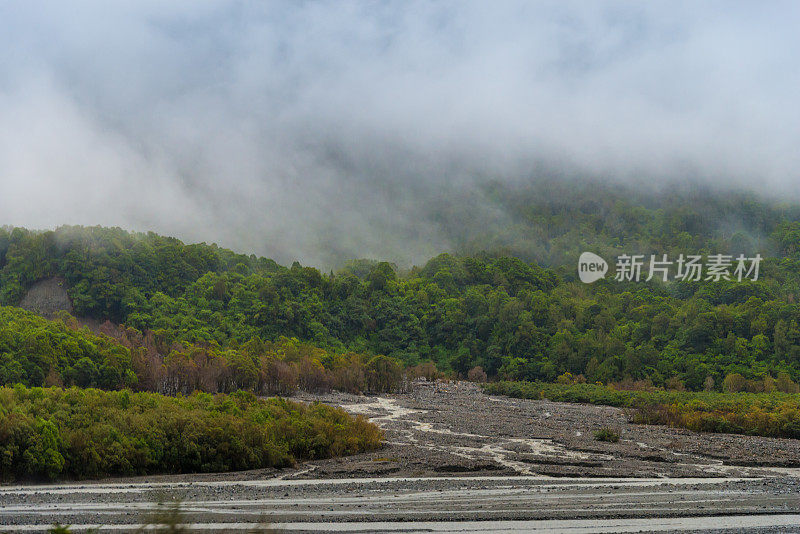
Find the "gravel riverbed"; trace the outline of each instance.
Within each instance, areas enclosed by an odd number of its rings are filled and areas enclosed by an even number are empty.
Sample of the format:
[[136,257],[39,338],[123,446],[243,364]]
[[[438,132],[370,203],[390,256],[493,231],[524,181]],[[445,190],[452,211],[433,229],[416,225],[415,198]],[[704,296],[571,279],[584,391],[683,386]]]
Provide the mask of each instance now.
[[[176,500],[195,530],[209,532],[241,531],[262,523],[291,532],[474,532],[800,532],[800,441],[719,434],[699,434],[680,429],[630,424],[628,414],[616,408],[486,396],[474,383],[417,383],[408,393],[376,397],[341,394],[297,395],[296,400],[326,402],[369,418],[385,430],[386,445],[381,450],[349,457],[309,462],[292,469],[123,479],[44,485],[0,485],[0,531],[43,532],[53,522],[78,526],[78,530],[97,524],[114,531],[137,529],[157,501]],[[616,429],[622,437],[617,443],[595,441],[593,431],[606,427]]]

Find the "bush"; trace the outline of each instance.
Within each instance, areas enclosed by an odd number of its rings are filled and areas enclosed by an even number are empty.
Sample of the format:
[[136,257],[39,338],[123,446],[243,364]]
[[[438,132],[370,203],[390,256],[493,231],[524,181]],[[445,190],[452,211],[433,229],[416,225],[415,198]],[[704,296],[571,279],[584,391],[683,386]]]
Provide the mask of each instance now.
[[406,372],[407,376],[412,380],[418,378],[423,378],[428,381],[433,381],[442,378],[443,374],[439,372],[435,363],[431,361],[424,362],[412,367],[409,367]]
[[487,381],[487,375],[481,366],[476,366],[469,371],[467,375],[467,379],[472,382],[483,383]]
[[726,376],[723,382],[723,391],[730,393],[736,393],[744,390],[746,386],[747,382],[745,378],[741,374],[735,373],[731,373]]
[[378,393],[399,391],[402,380],[402,369],[398,362],[393,359],[386,356],[379,355],[371,359],[367,364],[366,369],[368,391]]
[[619,432],[609,428],[605,427],[593,433],[595,440],[599,441],[608,442],[612,442],[616,443],[620,440],[620,436]]
[[319,404],[304,405],[280,399],[260,400],[251,393],[238,392],[230,395],[197,393],[187,397],[173,398],[151,393],[107,392],[94,389],[27,388],[19,385],[14,388],[0,388],[0,478],[5,480],[75,478],[165,473],[207,472],[290,466],[298,460],[330,457],[376,449],[381,445],[382,433],[362,417],[352,417],[341,409]]

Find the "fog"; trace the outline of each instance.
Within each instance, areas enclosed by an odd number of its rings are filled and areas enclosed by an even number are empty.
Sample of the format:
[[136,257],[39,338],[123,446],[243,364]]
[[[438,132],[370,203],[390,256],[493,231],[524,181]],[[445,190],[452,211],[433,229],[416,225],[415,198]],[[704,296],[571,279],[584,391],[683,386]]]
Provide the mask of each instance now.
[[63,224],[112,225],[173,235],[188,241],[213,241],[236,250],[328,267],[352,257],[385,258],[406,266],[454,246],[446,218],[462,209],[464,231],[502,222],[504,215],[480,187],[489,181],[518,184],[541,176],[580,177],[647,185],[687,180],[748,189],[771,196],[796,197],[800,158],[799,47],[800,4],[716,2],[312,2],[144,1],[125,3],[95,1],[63,3],[24,1],[0,3],[0,223],[47,229]]

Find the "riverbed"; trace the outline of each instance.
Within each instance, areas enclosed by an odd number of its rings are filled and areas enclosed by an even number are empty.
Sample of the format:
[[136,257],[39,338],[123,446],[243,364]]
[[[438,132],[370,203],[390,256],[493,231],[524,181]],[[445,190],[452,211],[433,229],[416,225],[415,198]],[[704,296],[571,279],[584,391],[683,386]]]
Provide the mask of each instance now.
[[[297,395],[302,402],[324,401],[370,419],[385,431],[386,445],[382,450],[350,457],[309,462],[292,469],[213,474],[121,479],[64,484],[0,486],[0,531],[43,531],[54,522],[119,531],[137,529],[157,502],[178,503],[183,521],[204,532],[247,530],[257,526],[286,532],[676,532],[789,532],[800,523],[800,443],[794,440],[697,433],[679,429],[631,424],[629,414],[615,408],[485,396],[474,383],[418,383],[409,393],[375,397],[340,394]],[[596,441],[593,431],[611,427],[622,436],[618,443]]]

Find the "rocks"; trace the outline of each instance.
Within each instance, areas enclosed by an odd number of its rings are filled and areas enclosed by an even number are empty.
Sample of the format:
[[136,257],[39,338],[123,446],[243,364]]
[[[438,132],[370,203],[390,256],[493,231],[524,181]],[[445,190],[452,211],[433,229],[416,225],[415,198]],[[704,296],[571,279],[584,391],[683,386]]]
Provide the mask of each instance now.
[[[210,524],[304,523],[311,524],[306,531],[317,531],[313,524],[350,522],[337,528],[347,532],[374,532],[385,531],[370,522],[403,522],[402,531],[427,531],[427,525],[414,530],[413,521],[471,521],[548,520],[577,521],[563,526],[582,531],[603,519],[657,518],[660,525],[668,518],[685,518],[690,526],[689,518],[697,517],[700,525],[714,526],[714,520],[741,514],[798,514],[800,504],[786,479],[771,479],[766,487],[759,480],[613,479],[513,477],[463,475],[427,478],[385,477],[344,480],[335,479],[289,480],[283,477],[262,478],[255,472],[237,474],[237,480],[212,480],[202,476],[171,477],[172,482],[152,483],[139,479],[133,483],[69,484],[36,488],[0,487],[0,531],[14,531],[14,526],[49,525],[57,521],[63,524],[137,525],[156,502],[180,501],[187,521]],[[62,495],[66,500],[55,505],[54,495]],[[434,531],[456,531],[439,524]],[[490,532],[491,523],[479,529]],[[646,526],[646,521],[630,523]],[[475,526],[460,531],[479,530]],[[641,528],[626,531],[647,531]]]
[[[344,458],[319,460],[282,471],[270,470],[198,475],[166,476],[18,489],[0,486],[0,525],[34,524],[136,523],[153,501],[166,495],[183,501],[193,520],[211,522],[258,522],[263,516],[274,522],[354,522],[360,528],[371,521],[572,520],[800,513],[800,480],[794,459],[800,458],[800,441],[690,432],[685,430],[631,424],[622,410],[607,407],[488,397],[473,383],[420,383],[407,393],[377,397],[342,394],[299,395],[297,401],[321,400],[367,416],[385,429],[387,443],[382,450]],[[595,442],[592,431],[609,426],[619,429],[623,438],[617,443]]]
[[[682,429],[631,424],[625,411],[611,407],[486,396],[476,384],[461,382],[416,382],[408,393],[375,397],[359,396],[336,393],[325,395],[302,395],[301,399],[323,401],[369,417],[385,430],[387,443],[386,448],[370,456],[391,456],[397,459],[391,473],[396,474],[429,475],[444,472],[522,475],[647,477],[651,476],[696,477],[777,475],[776,468],[790,473],[800,455],[800,441],[724,434],[699,434]],[[361,455],[344,459],[334,469],[329,462],[318,462],[318,469],[307,476],[358,476],[359,472],[376,473],[374,469],[365,470]],[[616,443],[597,442],[593,437],[594,431],[606,427],[618,428],[622,439]]]
[[67,293],[66,282],[60,278],[49,278],[37,282],[27,291],[19,305],[22,308],[47,318],[52,318],[56,316],[59,311],[66,311],[72,314],[73,308],[72,303]]

